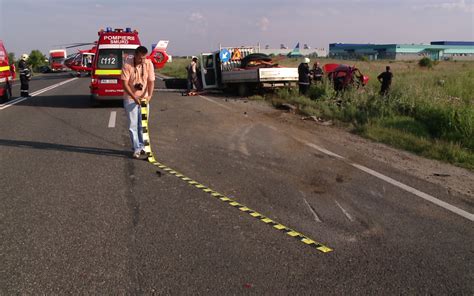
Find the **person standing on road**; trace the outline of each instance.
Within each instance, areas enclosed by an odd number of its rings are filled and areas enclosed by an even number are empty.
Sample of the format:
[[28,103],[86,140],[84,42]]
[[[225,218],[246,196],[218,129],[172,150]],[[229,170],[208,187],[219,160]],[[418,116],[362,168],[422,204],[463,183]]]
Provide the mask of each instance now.
[[145,154],[141,118],[141,100],[151,101],[154,89],[154,82],[155,78],[154,67],[151,61],[145,58],[148,52],[147,48],[143,46],[140,46],[135,49],[134,58],[124,62],[121,76],[124,93],[124,107],[127,117],[133,153],[132,158],[140,158],[140,156]]
[[303,95],[306,95],[309,89],[310,85],[310,72],[309,65],[310,59],[308,58],[304,58],[303,62],[298,66],[299,82],[299,93]]
[[187,90],[188,94],[190,93],[193,88],[193,86],[195,87],[197,91],[200,91],[200,86],[197,74],[197,63],[198,59],[197,57],[193,57],[191,63],[186,67],[187,73]]
[[393,75],[391,71],[390,66],[386,66],[386,71],[381,73],[377,78],[381,84],[381,87],[380,94],[384,96],[388,94],[390,89],[393,76]]
[[19,69],[21,86],[20,89],[20,96],[23,97],[30,97],[29,92],[29,81],[31,78],[31,71],[27,62],[28,58],[29,58],[27,54],[22,54],[21,58],[18,65]]

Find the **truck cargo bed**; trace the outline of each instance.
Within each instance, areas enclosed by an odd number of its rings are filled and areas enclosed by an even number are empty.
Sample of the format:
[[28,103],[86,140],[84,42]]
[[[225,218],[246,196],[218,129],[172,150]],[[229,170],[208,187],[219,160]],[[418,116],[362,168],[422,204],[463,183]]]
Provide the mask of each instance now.
[[274,82],[283,81],[289,82],[298,81],[298,72],[297,68],[257,68],[253,69],[242,69],[222,72],[222,83],[242,83],[246,82],[253,83]]

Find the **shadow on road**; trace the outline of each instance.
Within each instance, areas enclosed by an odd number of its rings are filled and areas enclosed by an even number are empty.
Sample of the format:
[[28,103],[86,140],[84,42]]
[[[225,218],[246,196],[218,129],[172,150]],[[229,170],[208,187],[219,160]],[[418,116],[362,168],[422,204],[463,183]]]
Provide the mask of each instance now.
[[101,155],[108,156],[124,158],[129,158],[130,152],[126,151],[110,149],[99,148],[91,147],[86,147],[67,145],[39,142],[28,141],[14,140],[0,139],[0,146],[15,147],[20,148],[35,149],[46,150],[61,151],[81,153],[97,155]]
[[63,72],[59,73],[45,73],[33,75],[31,80],[45,80],[62,79],[66,79],[75,77],[75,76],[68,72]]
[[18,106],[42,107],[57,108],[67,108],[80,109],[103,108],[118,108],[123,107],[123,103],[122,99],[106,101],[102,101],[98,106],[91,106],[89,95],[62,95],[58,96],[34,96],[15,105]]

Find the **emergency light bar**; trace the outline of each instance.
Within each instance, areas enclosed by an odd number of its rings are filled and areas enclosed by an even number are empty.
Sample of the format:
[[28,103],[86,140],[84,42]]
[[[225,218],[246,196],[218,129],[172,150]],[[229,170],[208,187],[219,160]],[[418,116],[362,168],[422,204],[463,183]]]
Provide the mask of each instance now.
[[137,30],[133,30],[129,27],[125,28],[125,30],[120,28],[113,29],[112,27],[106,27],[105,31],[102,29],[99,30],[98,35],[99,35],[104,32],[107,33],[114,33],[112,32],[119,33],[123,33],[121,32],[130,33],[138,33],[138,31]]

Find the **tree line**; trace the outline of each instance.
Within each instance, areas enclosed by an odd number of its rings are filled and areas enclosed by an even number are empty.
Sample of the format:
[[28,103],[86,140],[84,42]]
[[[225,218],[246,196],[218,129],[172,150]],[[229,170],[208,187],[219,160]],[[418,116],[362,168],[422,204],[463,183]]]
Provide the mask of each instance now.
[[[36,50],[32,50],[29,55],[28,62],[32,69],[36,72],[38,71],[40,67],[48,64],[47,58],[48,57],[41,52],[42,51]],[[8,57],[10,65],[14,64],[18,69],[18,65],[19,59],[17,60],[15,56],[15,53],[9,51],[8,56]]]

